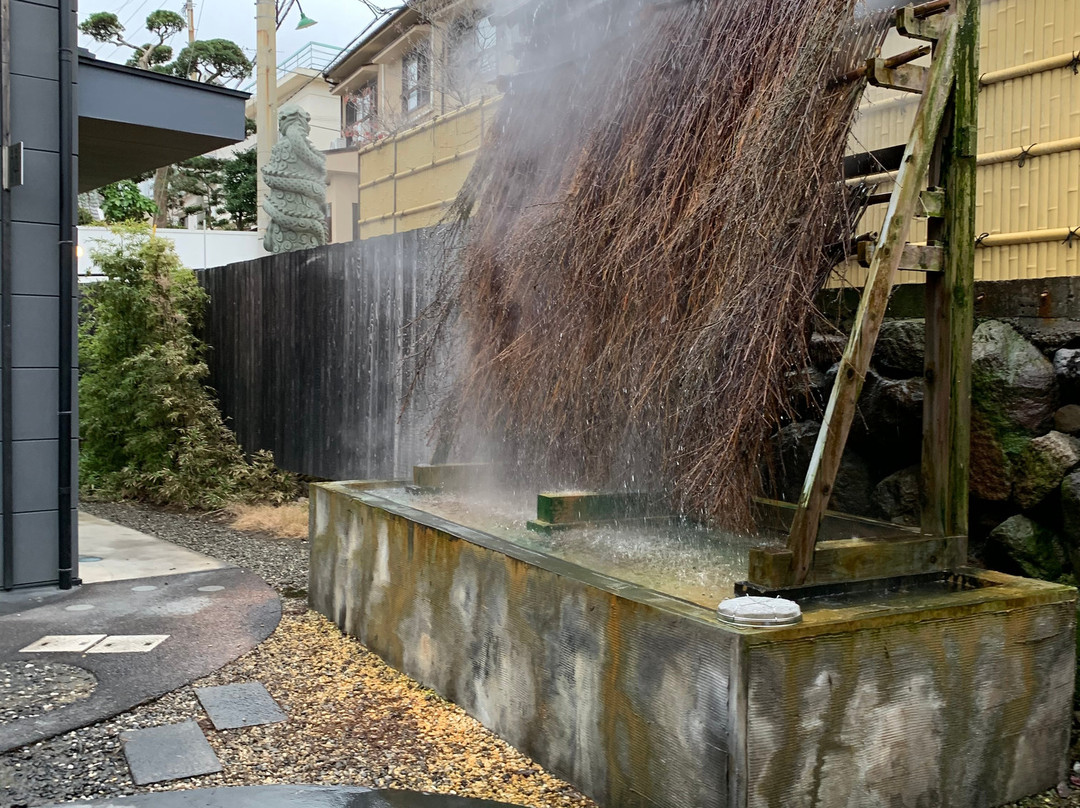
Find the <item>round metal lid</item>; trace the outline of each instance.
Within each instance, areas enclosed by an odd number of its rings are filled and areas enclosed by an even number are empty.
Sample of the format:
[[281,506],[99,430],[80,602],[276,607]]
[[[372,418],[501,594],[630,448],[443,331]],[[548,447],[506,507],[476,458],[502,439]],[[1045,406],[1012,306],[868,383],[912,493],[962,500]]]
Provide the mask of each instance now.
[[723,601],[718,607],[718,615],[721,620],[734,625],[756,627],[766,627],[790,625],[800,622],[802,618],[800,606],[796,602],[778,597],[774,598],[755,596],[742,596]]

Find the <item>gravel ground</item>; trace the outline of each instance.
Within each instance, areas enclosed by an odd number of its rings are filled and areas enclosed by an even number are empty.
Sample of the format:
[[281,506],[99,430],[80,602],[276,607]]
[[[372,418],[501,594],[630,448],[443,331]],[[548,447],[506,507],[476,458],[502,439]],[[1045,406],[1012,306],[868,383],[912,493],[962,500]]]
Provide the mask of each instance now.
[[[493,799],[541,808],[593,808],[592,802],[496,737],[456,706],[393,669],[319,615],[306,609],[307,542],[236,531],[209,517],[175,513],[129,504],[85,503],[82,507],[94,514],[252,570],[283,593],[283,620],[274,634],[258,648],[210,676],[117,717],[0,756],[0,807],[19,808],[69,800],[119,796],[141,792],[224,786],[275,784],[351,785],[400,788]],[[198,721],[224,767],[222,773],[141,788],[132,784],[118,738],[120,732],[189,720]],[[252,681],[261,681],[290,718],[284,723],[222,731],[214,730],[192,688]]]
[[36,717],[62,706],[88,697],[96,687],[98,681],[91,672],[75,666],[39,661],[26,661],[0,664],[0,727],[7,721]]
[[[90,512],[256,572],[282,593],[284,617],[277,631],[257,649],[194,685],[203,686],[260,680],[289,716],[287,723],[216,732],[189,686],[107,721],[0,756],[0,807],[13,808],[81,798],[108,797],[140,792],[220,786],[296,783],[406,788],[499,800],[542,808],[594,808],[592,802],[490,733],[460,709],[393,669],[319,615],[306,610],[307,543],[233,530],[213,517],[176,513],[137,505],[96,502],[81,505]],[[190,719],[199,722],[224,767],[221,773],[155,786],[133,786],[118,740],[119,732]],[[1025,799],[1005,808],[1080,808],[1080,791],[1067,787]],[[45,687],[52,672],[34,672],[35,687]],[[10,676],[12,689],[31,686]],[[0,700],[6,672],[0,672]]]
[[[491,734],[460,709],[391,668],[316,613],[286,615],[277,631],[262,646],[195,685],[203,686],[260,680],[290,718],[284,723],[215,732],[189,686],[116,718],[0,756],[0,791],[6,806],[32,806],[54,801],[123,795],[145,791],[243,785],[299,783],[403,788],[493,799],[546,808],[590,808],[593,803]],[[136,787],[131,782],[118,739],[119,732],[189,719],[197,720],[222,763],[224,772],[156,786]]]

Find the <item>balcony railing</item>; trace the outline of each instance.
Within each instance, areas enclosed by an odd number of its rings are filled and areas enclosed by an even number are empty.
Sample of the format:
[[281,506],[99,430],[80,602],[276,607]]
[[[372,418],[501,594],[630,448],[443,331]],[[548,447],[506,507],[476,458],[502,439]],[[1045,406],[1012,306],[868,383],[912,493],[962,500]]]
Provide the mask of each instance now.
[[[310,42],[277,64],[277,79],[279,83],[290,74],[302,69],[323,72],[340,55],[343,49],[339,47],[319,42]],[[242,89],[247,92],[251,92],[256,86],[256,82],[252,81]]]

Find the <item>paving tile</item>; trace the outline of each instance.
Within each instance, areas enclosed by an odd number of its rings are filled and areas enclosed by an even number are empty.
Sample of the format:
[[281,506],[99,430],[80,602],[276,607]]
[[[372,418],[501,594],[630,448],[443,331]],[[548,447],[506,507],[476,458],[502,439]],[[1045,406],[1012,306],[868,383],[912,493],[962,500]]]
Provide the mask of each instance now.
[[188,721],[182,723],[165,725],[147,729],[126,731],[120,734],[120,739],[134,783],[139,786],[218,772],[222,770],[220,762],[196,723]]
[[93,635],[48,635],[21,649],[19,653],[43,653],[50,652],[55,653],[66,652],[82,653],[106,637],[106,635],[95,634]]
[[114,653],[143,653],[151,651],[171,635],[109,635],[101,642],[89,649],[86,653],[91,654]]
[[219,730],[275,723],[287,720],[287,717],[260,682],[249,682],[215,687],[195,688],[196,694],[213,723],[215,728]]

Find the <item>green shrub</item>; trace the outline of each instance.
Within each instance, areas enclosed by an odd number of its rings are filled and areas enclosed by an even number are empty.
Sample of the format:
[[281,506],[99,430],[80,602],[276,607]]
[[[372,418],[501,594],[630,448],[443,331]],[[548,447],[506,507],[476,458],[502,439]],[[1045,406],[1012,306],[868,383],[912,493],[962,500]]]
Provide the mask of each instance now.
[[119,242],[92,255],[108,279],[88,287],[79,313],[81,469],[83,490],[92,495],[141,499],[157,504],[212,509],[233,501],[283,501],[296,492],[294,478],[274,468],[269,456],[262,452],[248,463],[218,410],[212,391],[203,384],[208,374],[204,347],[196,336],[207,299],[191,271],[182,267],[169,241],[151,236],[142,227],[116,227]]
[[136,222],[143,221],[147,216],[155,214],[158,209],[156,204],[140,192],[136,183],[130,180],[122,180],[105,186],[100,189],[102,197],[102,211],[106,222],[111,223]]

